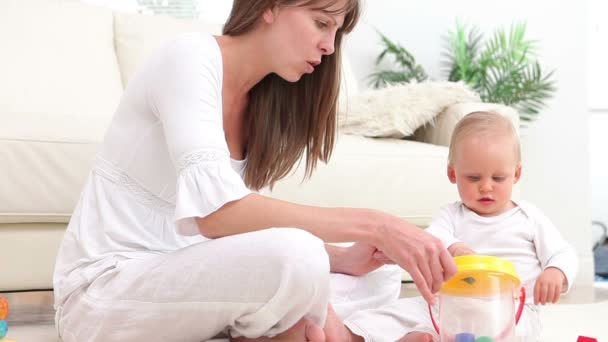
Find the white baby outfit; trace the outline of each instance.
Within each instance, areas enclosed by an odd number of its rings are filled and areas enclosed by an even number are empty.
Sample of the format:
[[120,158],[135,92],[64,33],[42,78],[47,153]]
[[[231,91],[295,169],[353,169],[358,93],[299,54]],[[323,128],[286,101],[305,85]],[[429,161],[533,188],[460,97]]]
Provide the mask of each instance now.
[[[516,203],[516,207],[496,216],[483,217],[470,210],[460,202],[453,203],[442,208],[433,219],[427,231],[440,239],[446,248],[457,242],[462,242],[478,254],[495,256],[507,259],[513,263],[527,293],[526,304],[520,321],[516,328],[516,335],[519,340],[527,342],[537,341],[541,334],[540,315],[541,307],[534,304],[533,292],[536,279],[546,267],[556,267],[564,272],[569,288],[573,283],[578,267],[578,259],[575,251],[561,235],[553,223],[537,208],[524,201]],[[349,318],[350,326],[360,325],[366,327],[367,341],[384,342],[394,341],[412,331],[424,331],[434,334],[438,338],[431,322],[427,303],[420,297],[402,299],[385,306],[356,313]],[[375,325],[369,324],[373,320]]]

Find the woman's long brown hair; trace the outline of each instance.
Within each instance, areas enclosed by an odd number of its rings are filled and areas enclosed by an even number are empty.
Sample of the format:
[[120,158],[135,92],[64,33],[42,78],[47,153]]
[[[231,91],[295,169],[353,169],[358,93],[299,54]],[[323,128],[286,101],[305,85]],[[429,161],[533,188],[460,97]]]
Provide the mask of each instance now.
[[[352,31],[358,20],[360,13],[359,0],[347,0],[346,5],[337,12],[345,14],[344,26],[337,31],[335,39],[335,52],[331,55],[325,55],[322,62],[313,73],[304,75],[298,82],[292,83],[284,80],[275,74],[269,74],[249,91],[249,104],[246,114],[248,125],[247,161],[244,180],[248,187],[258,190],[266,186],[272,187],[274,183],[287,175],[306,152],[306,168],[305,177],[309,177],[316,166],[318,159],[326,163],[331,155],[335,141],[337,120],[337,103],[341,73],[341,45],[343,34]],[[280,6],[310,6],[316,9],[325,10],[334,4],[337,0],[235,0],[229,17],[223,29],[225,35],[237,36],[253,30],[265,10]]]

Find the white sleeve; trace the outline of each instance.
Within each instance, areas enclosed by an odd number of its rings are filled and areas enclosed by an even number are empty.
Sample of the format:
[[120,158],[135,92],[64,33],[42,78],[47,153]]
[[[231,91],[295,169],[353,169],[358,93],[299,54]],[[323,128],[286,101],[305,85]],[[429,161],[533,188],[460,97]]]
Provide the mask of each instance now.
[[429,226],[426,230],[429,233],[441,240],[445,248],[448,248],[455,243],[461,242],[455,235],[455,224],[454,216],[456,213],[455,204],[451,204],[441,208],[437,214],[433,218]]
[[534,243],[537,255],[541,264],[543,270],[549,267],[555,267],[559,269],[564,273],[567,280],[568,287],[565,292],[569,291],[573,283],[578,270],[578,257],[573,247],[564,239],[555,225],[538,209],[529,204],[524,204],[527,209],[528,214],[532,214],[536,230],[534,237]]
[[231,167],[230,156],[223,129],[222,106],[222,74],[221,55],[217,47],[204,40],[206,37],[200,34],[182,35],[168,44],[157,53],[146,66],[152,75],[146,99],[160,120],[169,152],[177,171],[175,219],[178,233],[185,235],[193,235],[200,234],[194,218],[207,216],[228,202],[237,200],[251,193],[238,173]]

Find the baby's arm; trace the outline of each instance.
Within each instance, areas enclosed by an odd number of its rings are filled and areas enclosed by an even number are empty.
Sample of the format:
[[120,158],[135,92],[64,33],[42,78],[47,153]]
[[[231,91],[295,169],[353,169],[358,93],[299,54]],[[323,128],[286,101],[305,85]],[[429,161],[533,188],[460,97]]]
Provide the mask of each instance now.
[[578,258],[576,252],[568,242],[563,237],[555,225],[538,209],[526,203],[526,211],[531,215],[535,222],[535,229],[534,244],[536,249],[536,253],[541,265],[543,271],[536,280],[534,289],[535,303],[539,304],[553,303],[558,301],[562,293],[566,293],[571,287],[578,268]]

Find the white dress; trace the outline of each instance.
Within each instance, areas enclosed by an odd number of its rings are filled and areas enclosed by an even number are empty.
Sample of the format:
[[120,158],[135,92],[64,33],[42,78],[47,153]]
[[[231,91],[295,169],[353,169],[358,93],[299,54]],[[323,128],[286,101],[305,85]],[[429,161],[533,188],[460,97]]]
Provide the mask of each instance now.
[[207,339],[226,329],[234,336],[255,337],[280,333],[305,316],[323,325],[330,296],[336,298],[338,311],[346,316],[358,308],[379,305],[396,297],[399,290],[399,273],[388,269],[381,269],[362,278],[332,275],[340,285],[330,291],[328,258],[321,240],[300,229],[278,228],[210,240],[200,236],[193,218],[207,216],[228,202],[239,199],[251,193],[241,178],[246,161],[231,160],[226,142],[222,120],[222,56],[215,37],[201,33],[182,34],[151,56],[130,82],[121,100],[69,224],[57,258],[54,281],[57,328],[64,341],[143,341],[147,340],[198,341]]

